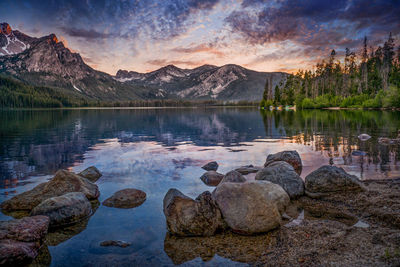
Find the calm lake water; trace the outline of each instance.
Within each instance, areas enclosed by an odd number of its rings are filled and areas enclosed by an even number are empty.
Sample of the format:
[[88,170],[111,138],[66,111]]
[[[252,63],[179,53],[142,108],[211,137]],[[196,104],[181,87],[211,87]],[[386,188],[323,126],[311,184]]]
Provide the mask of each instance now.
[[[268,154],[286,150],[298,150],[303,160],[303,178],[312,171],[325,164],[334,164],[363,179],[384,179],[400,177],[400,143],[378,143],[380,137],[395,139],[400,128],[400,112],[366,111],[289,111],[261,112],[257,109],[237,108],[212,108],[202,109],[124,109],[0,111],[0,202],[48,180],[59,168],[78,172],[94,164],[104,175],[98,181],[101,202],[117,191],[126,188],[136,188],[147,192],[147,201],[135,209],[116,209],[100,205],[91,218],[62,232],[51,233],[41,256],[41,264],[56,266],[113,266],[117,265],[168,266],[176,264],[209,266],[218,265],[241,265],[253,262],[260,255],[248,255],[244,247],[234,242],[266,242],[266,238],[258,237],[256,241],[248,237],[227,236],[218,241],[221,247],[213,250],[217,242],[211,238],[203,239],[200,243],[193,239],[175,239],[167,236],[165,220],[162,210],[162,201],[166,192],[173,187],[194,198],[205,190],[213,191],[198,178],[205,172],[200,167],[209,161],[215,160],[220,164],[219,172],[224,173],[243,165],[263,165]],[[110,239],[131,242],[131,246],[127,248],[100,247],[99,242]],[[357,137],[361,132],[373,136],[369,141],[361,142]],[[12,219],[2,214],[0,219]]]

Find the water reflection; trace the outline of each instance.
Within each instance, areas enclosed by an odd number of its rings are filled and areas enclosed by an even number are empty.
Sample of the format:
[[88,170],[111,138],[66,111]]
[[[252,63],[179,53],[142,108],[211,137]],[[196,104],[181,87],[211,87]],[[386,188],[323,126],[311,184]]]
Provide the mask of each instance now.
[[[122,144],[126,143],[154,141],[168,147],[172,153],[179,146],[189,144],[205,148],[199,151],[208,151],[213,146],[226,146],[228,152],[244,152],[249,150],[245,143],[252,142],[247,146],[253,146],[257,139],[272,139],[285,140],[310,147],[315,151],[320,151],[330,163],[348,166],[353,170],[359,169],[361,178],[365,178],[364,172],[372,170],[381,173],[377,178],[390,177],[399,174],[398,161],[400,161],[399,146],[400,142],[389,144],[377,142],[380,137],[396,138],[400,123],[400,112],[366,111],[332,111],[308,110],[293,112],[262,112],[252,109],[183,109],[169,110],[53,110],[31,111],[0,111],[0,188],[14,188],[29,176],[53,174],[59,168],[68,168],[83,162],[85,153],[95,145],[113,139]],[[357,138],[360,133],[367,133],[373,137],[364,143]],[[187,160],[183,162],[173,162],[179,168],[192,163]]]

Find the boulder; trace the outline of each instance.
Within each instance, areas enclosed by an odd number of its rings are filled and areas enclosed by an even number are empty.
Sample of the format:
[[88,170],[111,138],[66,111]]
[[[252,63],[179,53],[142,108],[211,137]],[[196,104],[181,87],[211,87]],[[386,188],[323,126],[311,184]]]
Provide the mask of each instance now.
[[92,166],[87,168],[78,174],[79,175],[87,179],[92,182],[96,182],[102,175],[98,169],[94,166]]
[[209,171],[217,171],[217,170],[219,166],[217,162],[215,161],[211,161],[213,162],[210,162],[206,164],[203,166],[202,167],[204,170]]
[[265,180],[280,185],[284,189],[291,199],[294,199],[304,195],[304,183],[300,176],[299,176],[291,165],[284,161],[276,161],[268,164],[268,166],[257,173],[255,179],[258,180]]
[[118,240],[108,240],[106,241],[102,241],[100,244],[100,246],[116,246],[120,247],[125,248],[131,245],[130,243],[124,241]]
[[246,178],[240,173],[234,170],[235,171],[231,171],[226,174],[220,183],[229,182],[239,183],[247,181],[246,180]]
[[264,165],[264,167],[266,167],[273,162],[278,161],[284,161],[288,163],[293,166],[294,170],[300,175],[302,171],[302,161],[297,151],[284,151],[277,153],[268,155],[267,159]]
[[215,171],[207,171],[207,172],[203,174],[200,178],[206,185],[211,186],[217,186],[221,181],[224,177],[224,175],[219,173]]
[[90,200],[98,198],[100,193],[97,186],[85,178],[65,170],[59,170],[53,178],[48,182],[40,184],[31,190],[25,192],[5,201],[1,204],[1,208],[7,211],[25,210],[30,211],[46,199],[63,195],[70,192],[82,192]]
[[363,186],[356,176],[348,174],[341,168],[334,166],[326,165],[310,173],[305,179],[305,193],[311,197],[317,197],[329,194],[338,192],[355,191],[359,191],[364,190]]
[[45,216],[36,216],[32,217],[26,217],[18,220],[0,221],[0,266],[21,266],[30,263],[38,254],[43,239],[47,232],[49,224],[49,218]]
[[103,203],[103,205],[110,207],[121,208],[133,208],[141,205],[146,199],[146,193],[140,190],[136,189],[124,189],[119,191],[118,191],[111,196],[110,198],[106,199]]
[[247,235],[266,232],[271,230],[280,226],[281,222],[281,215],[291,200],[283,188],[276,184],[266,181],[248,181],[243,183],[222,183],[213,191],[213,196],[219,208],[226,223],[234,232]]
[[194,200],[188,197],[176,189],[170,189],[165,196],[163,202],[163,209],[166,219],[168,231],[172,234],[183,236],[212,236],[218,229],[222,228],[224,224],[221,215],[220,211],[212,197],[210,192],[206,191],[201,194]]
[[242,175],[246,175],[251,173],[255,173],[259,171],[260,170],[262,169],[259,167],[255,167],[252,165],[245,165],[247,166],[243,166],[236,169],[234,170],[236,171],[242,174]]
[[73,224],[89,216],[92,212],[91,204],[84,194],[80,192],[71,192],[73,193],[68,193],[61,196],[54,197],[47,199],[42,202],[31,211],[31,216],[40,215],[46,216],[50,218],[50,227],[55,227]]

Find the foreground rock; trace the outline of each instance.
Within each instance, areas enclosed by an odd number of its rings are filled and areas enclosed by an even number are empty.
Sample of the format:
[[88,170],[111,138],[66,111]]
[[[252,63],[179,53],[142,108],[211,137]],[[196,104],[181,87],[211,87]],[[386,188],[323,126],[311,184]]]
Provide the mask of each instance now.
[[92,212],[91,204],[83,193],[79,192],[72,192],[61,196],[50,198],[42,202],[31,211],[31,216],[40,215],[48,216],[50,219],[50,227],[54,227],[68,225],[75,223],[90,215]]
[[224,177],[220,183],[229,182],[237,183],[241,183],[246,181],[246,178],[240,173],[236,171],[229,171]]
[[202,193],[194,200],[188,197],[176,189],[170,189],[164,198],[163,204],[163,208],[166,219],[168,231],[173,234],[181,236],[212,236],[218,229],[222,228],[224,224],[219,210],[211,195],[208,191]]
[[268,155],[267,159],[264,165],[264,167],[266,167],[270,164],[276,161],[284,161],[290,164],[298,174],[299,175],[301,175],[302,169],[302,161],[297,151],[284,151],[277,153]]
[[289,197],[282,187],[276,184],[266,181],[249,181],[244,183],[222,183],[213,191],[213,196],[219,207],[225,221],[233,231],[242,234],[253,234],[266,232],[271,230],[280,226],[281,222],[281,215],[290,201]]
[[245,165],[247,166],[243,166],[236,169],[234,170],[236,171],[242,174],[242,175],[246,175],[251,173],[255,173],[261,170],[261,168],[259,167],[255,167],[252,165]]
[[211,186],[217,186],[221,181],[224,177],[224,175],[219,173],[215,171],[207,171],[207,172],[203,174],[200,178],[206,185]]
[[312,197],[319,197],[323,195],[339,192],[360,191],[364,189],[361,183],[356,176],[348,174],[341,168],[334,166],[325,165],[327,166],[323,166],[309,174],[305,179],[305,186],[306,194]]
[[141,205],[146,199],[146,193],[140,190],[136,189],[124,189],[119,191],[118,191],[111,196],[110,198],[106,199],[103,203],[103,205],[110,207],[121,208],[133,208]]
[[217,171],[217,170],[219,166],[217,162],[215,161],[211,161],[213,162],[210,162],[206,164],[203,166],[202,167],[204,170],[209,171]]
[[130,246],[131,244],[127,242],[118,240],[106,240],[108,241],[104,241],[100,243],[100,246],[116,246],[124,248]]
[[1,208],[7,211],[23,210],[30,211],[44,200],[54,197],[63,195],[70,192],[81,192],[90,200],[98,198],[100,193],[97,186],[85,178],[65,170],[59,170],[53,178],[48,182],[40,184],[31,190],[20,194],[2,203]]
[[87,168],[78,174],[79,175],[87,179],[92,182],[96,182],[102,175],[98,169],[94,166],[92,166]]
[[49,224],[49,218],[45,216],[36,216],[32,217],[27,217],[22,219],[6,221],[0,221],[0,266],[19,266],[27,264],[33,260],[38,254],[43,239],[47,232]]
[[280,185],[287,193],[291,199],[294,199],[304,195],[304,183],[300,176],[299,176],[291,165],[284,161],[276,161],[268,164],[268,166],[257,173],[255,179],[258,180],[265,180]]

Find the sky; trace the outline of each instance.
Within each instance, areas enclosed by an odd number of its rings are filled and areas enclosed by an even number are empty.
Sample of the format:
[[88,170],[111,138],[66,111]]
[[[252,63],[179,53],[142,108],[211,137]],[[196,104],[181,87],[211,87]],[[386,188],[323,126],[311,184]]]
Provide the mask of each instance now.
[[370,46],[375,47],[383,42],[391,31],[396,40],[400,39],[400,0],[333,0],[329,1],[317,0],[274,0],[270,1],[254,0],[163,0],[157,1],[135,0],[0,0],[0,21],[9,23],[13,30],[19,30],[31,36],[39,37],[53,33],[71,50],[80,54],[86,63],[94,68],[113,75],[120,69],[142,72],[148,72],[170,64],[183,68],[192,68],[205,64],[217,65],[236,64],[259,71],[279,71],[294,72],[299,69],[310,69],[318,61],[327,57],[332,49],[336,50],[339,57],[343,55],[346,47],[356,52],[361,51],[363,37],[367,36]]

